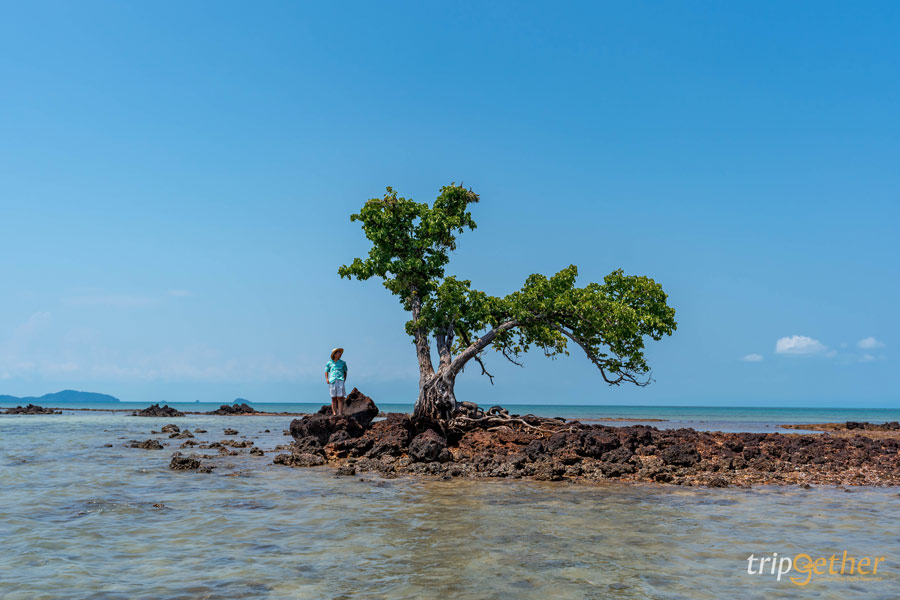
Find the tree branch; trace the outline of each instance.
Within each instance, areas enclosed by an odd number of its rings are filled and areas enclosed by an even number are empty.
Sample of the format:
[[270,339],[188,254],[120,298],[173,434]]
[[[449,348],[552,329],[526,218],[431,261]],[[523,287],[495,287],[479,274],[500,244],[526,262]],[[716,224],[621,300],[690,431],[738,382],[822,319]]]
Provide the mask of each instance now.
[[[492,386],[494,383],[494,376],[488,372],[482,360],[477,353],[473,358],[480,366],[482,370],[482,375],[488,376]],[[467,333],[464,331],[460,331],[460,338],[468,347],[471,343]]]
[[550,325],[550,327],[562,333],[576,343],[584,351],[587,356],[599,369],[604,380],[611,385],[618,385],[624,381],[635,384],[640,387],[644,387],[650,384],[651,380],[650,376],[645,380],[638,380],[636,376],[622,371],[618,372],[617,377],[611,379],[607,374],[604,366],[604,361],[595,355],[588,345],[572,332],[558,325]]
[[469,360],[477,356],[483,350],[493,342],[497,335],[519,325],[518,320],[509,320],[493,328],[484,335],[467,346],[451,363],[448,370],[450,375],[456,375]]

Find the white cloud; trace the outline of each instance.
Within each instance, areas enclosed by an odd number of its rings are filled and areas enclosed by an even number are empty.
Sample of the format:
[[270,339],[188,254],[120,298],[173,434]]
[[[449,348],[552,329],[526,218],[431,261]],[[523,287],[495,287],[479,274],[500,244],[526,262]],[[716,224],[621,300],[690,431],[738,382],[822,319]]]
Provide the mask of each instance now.
[[761,354],[755,353],[751,353],[744,356],[741,360],[747,362],[760,362],[764,360],[764,358]]
[[783,337],[777,340],[775,350],[777,354],[806,355],[825,353],[829,348],[817,340],[806,336],[793,335],[795,336]]
[[860,363],[861,362],[871,362],[875,360],[874,356],[870,354],[866,354],[859,358]]
[[858,342],[857,345],[860,349],[875,349],[884,347],[886,345],[884,343],[871,336],[863,339]]

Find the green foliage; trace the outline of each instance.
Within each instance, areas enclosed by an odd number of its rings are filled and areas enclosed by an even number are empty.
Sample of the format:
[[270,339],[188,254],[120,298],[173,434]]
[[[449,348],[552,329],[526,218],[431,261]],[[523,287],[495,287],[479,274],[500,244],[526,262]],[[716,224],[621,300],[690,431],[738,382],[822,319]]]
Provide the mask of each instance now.
[[675,331],[674,309],[668,306],[661,286],[648,277],[626,275],[619,269],[606,276],[603,283],[576,287],[577,269],[573,264],[550,278],[539,274],[530,275],[521,289],[503,297],[495,297],[471,288],[471,282],[444,275],[450,252],[456,248],[456,235],[476,227],[468,206],[480,199],[474,192],[454,184],[444,187],[432,206],[399,197],[390,187],[383,198],[369,200],[351,220],[360,222],[372,246],[366,259],[359,258],[339,269],[340,276],[364,280],[376,276],[383,279],[385,287],[398,296],[406,309],[414,313],[405,330],[411,335],[424,334],[448,345],[454,354],[473,346],[479,352],[489,344],[512,361],[533,347],[550,356],[567,353],[571,341],[581,348],[610,384],[629,382],[644,386],[648,380],[640,379],[650,371],[644,356],[644,338],[658,339]]
[[606,276],[603,284],[590,283],[584,287],[576,287],[577,266],[571,265],[550,278],[537,274],[530,276],[521,290],[512,293],[505,298],[506,319],[517,321],[520,325],[501,334],[494,341],[494,347],[518,355],[533,346],[542,349],[546,355],[567,354],[568,341],[575,342],[601,370],[609,383],[625,381],[640,383],[636,378],[650,371],[644,356],[644,337],[659,340],[664,335],[671,335],[676,328],[675,310],[666,304],[667,296],[660,285],[649,277],[625,275],[621,269]]
[[468,204],[478,202],[478,195],[454,184],[444,187],[432,206],[401,197],[389,186],[383,198],[374,198],[367,201],[359,213],[351,215],[351,221],[360,221],[365,235],[373,243],[366,259],[356,258],[351,264],[340,267],[339,276],[364,280],[377,276],[383,278],[385,287],[400,298],[409,311],[410,296],[416,294],[423,298],[433,294],[444,275],[444,268],[449,260],[449,252],[456,248],[456,236],[467,229],[475,229],[476,225],[468,208]]

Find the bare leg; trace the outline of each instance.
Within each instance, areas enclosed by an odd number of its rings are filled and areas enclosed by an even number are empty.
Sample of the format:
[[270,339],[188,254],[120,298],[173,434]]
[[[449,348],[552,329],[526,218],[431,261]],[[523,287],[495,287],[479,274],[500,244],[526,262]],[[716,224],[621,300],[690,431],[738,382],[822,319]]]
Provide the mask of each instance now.
[[340,408],[339,402],[337,397],[332,397],[331,400],[332,414],[335,415],[339,414]]
[[337,399],[338,411],[337,415],[342,415],[344,411],[344,402],[345,398],[343,397],[338,397]]

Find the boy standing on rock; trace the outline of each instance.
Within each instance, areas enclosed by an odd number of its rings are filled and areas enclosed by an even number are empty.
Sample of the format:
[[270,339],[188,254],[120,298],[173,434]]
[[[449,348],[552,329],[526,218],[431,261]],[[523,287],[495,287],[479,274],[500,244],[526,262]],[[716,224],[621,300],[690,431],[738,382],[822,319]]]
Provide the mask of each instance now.
[[341,359],[343,352],[343,348],[334,348],[331,353],[331,359],[326,363],[325,370],[325,376],[326,382],[329,386],[331,399],[332,411],[333,415],[339,415],[343,414],[345,396],[345,382],[348,371],[347,364]]

